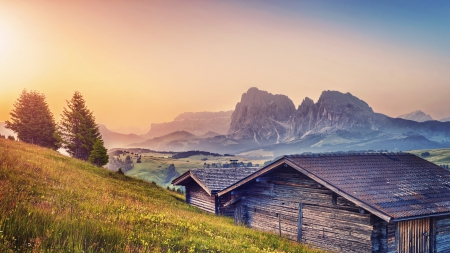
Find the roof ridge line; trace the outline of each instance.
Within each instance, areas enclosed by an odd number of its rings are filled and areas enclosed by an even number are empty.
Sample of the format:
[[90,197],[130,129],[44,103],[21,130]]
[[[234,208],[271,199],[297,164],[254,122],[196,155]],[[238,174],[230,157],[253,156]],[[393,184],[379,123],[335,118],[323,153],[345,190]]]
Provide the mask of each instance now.
[[410,155],[415,155],[407,152],[398,151],[396,152],[368,152],[366,151],[362,152],[358,152],[354,151],[356,152],[336,152],[316,153],[307,153],[297,154],[285,155],[282,157],[289,158],[305,158],[326,157],[330,157],[351,156],[368,156],[387,155],[391,156]]

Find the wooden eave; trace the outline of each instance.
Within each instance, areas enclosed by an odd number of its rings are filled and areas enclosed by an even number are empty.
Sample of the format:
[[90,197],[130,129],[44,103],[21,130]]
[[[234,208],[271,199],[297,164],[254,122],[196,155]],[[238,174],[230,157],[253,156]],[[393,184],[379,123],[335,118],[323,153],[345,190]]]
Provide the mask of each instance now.
[[414,216],[399,218],[394,218],[389,222],[396,222],[412,220],[419,219],[428,218],[432,218],[446,216],[450,216],[450,212],[444,212],[442,213],[437,213],[422,215]]
[[206,193],[207,193],[211,196],[212,195],[212,191],[204,184],[203,185],[202,181],[197,178],[194,173],[192,173],[189,169],[189,171],[185,173],[179,177],[173,180],[172,183],[174,185],[182,185],[181,183],[189,178],[191,178],[199,185],[204,189]]
[[385,213],[373,207],[362,201],[351,196],[337,187],[327,182],[315,175],[309,172],[303,168],[297,165],[286,157],[282,157],[277,161],[269,165],[265,168],[243,179],[237,183],[219,192],[217,195],[221,196],[243,185],[272,170],[281,165],[286,164],[314,180],[323,185],[332,191],[363,208],[382,219],[388,222],[393,218]]
[[190,171],[188,171],[186,172],[172,181],[171,183],[174,185],[182,185],[181,183],[185,180],[189,178],[190,176]]

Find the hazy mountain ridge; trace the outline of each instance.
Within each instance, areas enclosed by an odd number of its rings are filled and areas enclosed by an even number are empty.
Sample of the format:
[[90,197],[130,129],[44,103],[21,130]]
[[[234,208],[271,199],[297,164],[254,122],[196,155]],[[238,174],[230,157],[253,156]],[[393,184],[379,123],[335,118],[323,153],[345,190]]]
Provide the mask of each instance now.
[[202,138],[186,131],[176,131],[169,134],[162,136],[149,139],[143,142],[126,145],[129,147],[142,148],[146,148],[161,151],[183,151],[188,150],[183,147],[198,143]]
[[230,125],[231,119],[231,115],[233,111],[221,111],[219,112],[186,112],[179,115],[173,120],[175,121],[160,123],[155,123],[151,124],[151,128],[149,132],[141,136],[145,139],[148,139],[165,135],[169,134],[176,131],[186,131],[191,133],[195,135],[201,135],[205,134],[209,132],[215,132],[219,134],[227,134]]
[[435,120],[428,114],[427,114],[420,110],[416,110],[416,111],[406,114],[398,116],[398,118],[420,122],[430,121],[431,120]]
[[[316,102],[306,97],[296,109],[294,103],[286,95],[276,95],[251,87],[242,97],[232,114],[230,128],[227,135],[209,136],[202,137],[193,135],[181,136],[177,139],[169,138],[170,134],[159,138],[154,138],[146,142],[130,145],[134,147],[143,147],[158,150],[184,151],[189,150],[205,150],[221,153],[238,153],[243,151],[262,150],[277,154],[309,152],[344,151],[353,150],[402,150],[450,147],[450,122],[446,123],[435,121],[418,122],[397,118],[392,118],[374,111],[367,103],[349,93],[343,93],[336,91],[324,91]],[[194,114],[185,114],[178,119],[185,120],[185,116],[190,116]]]
[[131,143],[140,142],[145,140],[141,137],[135,134],[123,134],[114,132],[109,130],[105,125],[99,124],[99,129],[106,148],[110,149],[111,148],[116,148],[125,146]]

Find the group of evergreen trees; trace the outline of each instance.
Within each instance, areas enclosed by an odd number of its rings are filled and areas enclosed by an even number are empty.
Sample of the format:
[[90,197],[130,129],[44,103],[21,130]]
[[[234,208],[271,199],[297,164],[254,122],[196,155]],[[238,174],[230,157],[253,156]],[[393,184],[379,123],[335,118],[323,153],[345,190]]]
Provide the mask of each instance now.
[[14,109],[10,112],[11,120],[6,122],[6,128],[10,129],[16,133],[19,140],[56,150],[62,147],[73,157],[90,162],[98,166],[102,166],[108,163],[108,159],[107,150],[104,145],[99,129],[92,112],[86,106],[85,101],[80,92],[75,92],[71,100],[67,102],[67,108],[65,107],[61,116],[61,121],[57,125],[45,99],[45,95],[35,91],[30,91],[24,90],[14,104]]

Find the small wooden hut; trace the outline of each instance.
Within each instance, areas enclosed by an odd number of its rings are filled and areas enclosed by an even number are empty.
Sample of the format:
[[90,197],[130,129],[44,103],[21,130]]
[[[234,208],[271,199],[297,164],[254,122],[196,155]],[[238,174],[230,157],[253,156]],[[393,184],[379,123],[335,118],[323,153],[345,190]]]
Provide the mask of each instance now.
[[292,155],[283,157],[217,193],[218,198],[230,194],[230,201],[235,203],[235,221],[256,229],[272,232],[296,241],[307,243],[319,248],[336,252],[396,252],[403,253],[450,252],[450,172],[436,165],[414,155],[405,153],[362,153],[360,154],[330,154]]
[[248,167],[242,167],[240,168],[204,168],[192,169],[188,171],[172,181],[172,185],[180,185],[185,187],[186,191],[186,202],[208,212],[228,216],[234,216],[234,204],[231,200],[231,193],[225,194],[219,197],[217,195],[218,192],[255,173],[262,168]]

